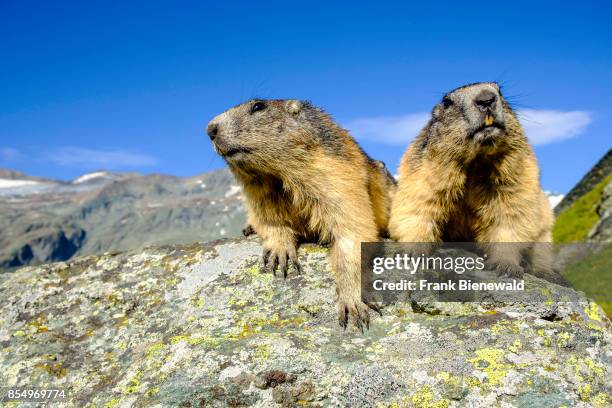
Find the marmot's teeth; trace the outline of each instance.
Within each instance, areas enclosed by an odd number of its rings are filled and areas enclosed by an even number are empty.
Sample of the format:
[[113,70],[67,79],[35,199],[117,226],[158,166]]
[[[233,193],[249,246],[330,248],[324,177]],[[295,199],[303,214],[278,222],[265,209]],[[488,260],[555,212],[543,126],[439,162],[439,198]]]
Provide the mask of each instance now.
[[485,117],[485,122],[484,120],[485,126],[489,126],[493,124],[493,116],[489,114],[488,113]]

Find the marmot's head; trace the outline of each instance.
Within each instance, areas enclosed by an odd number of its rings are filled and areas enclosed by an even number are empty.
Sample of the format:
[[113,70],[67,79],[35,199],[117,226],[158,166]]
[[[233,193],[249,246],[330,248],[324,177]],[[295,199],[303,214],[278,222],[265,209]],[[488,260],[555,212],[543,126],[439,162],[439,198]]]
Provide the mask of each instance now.
[[435,106],[432,112],[432,117],[429,127],[436,132],[451,133],[459,141],[468,140],[478,145],[483,144],[495,144],[508,136],[508,128],[516,128],[517,122],[512,110],[502,95],[498,84],[493,82],[486,82],[467,85],[456,89],[446,94],[440,103]]
[[339,142],[333,136],[335,123],[323,111],[307,102],[296,100],[272,100],[254,99],[234,107],[212,119],[206,128],[216,152],[222,156],[230,166],[254,170],[275,171],[289,164],[293,161],[308,160],[307,151],[314,145],[329,146],[334,150],[342,147],[329,145]]

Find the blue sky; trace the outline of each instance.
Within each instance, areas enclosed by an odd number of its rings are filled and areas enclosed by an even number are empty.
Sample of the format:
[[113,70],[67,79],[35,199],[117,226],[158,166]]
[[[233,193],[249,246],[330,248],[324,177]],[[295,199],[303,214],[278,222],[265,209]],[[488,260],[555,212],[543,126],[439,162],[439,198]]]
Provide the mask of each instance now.
[[67,179],[98,169],[193,175],[225,165],[216,157],[203,130],[210,117],[248,98],[263,97],[308,99],[327,110],[359,139],[368,153],[394,170],[403,152],[425,117],[444,92],[469,82],[497,80],[527,118],[526,123],[541,165],[543,187],[566,193],[611,145],[612,91],[612,6],[607,2],[582,2],[572,5],[553,2],[470,3],[437,1],[412,4],[385,2],[179,2],[73,2],[0,1],[0,165],[35,175]]

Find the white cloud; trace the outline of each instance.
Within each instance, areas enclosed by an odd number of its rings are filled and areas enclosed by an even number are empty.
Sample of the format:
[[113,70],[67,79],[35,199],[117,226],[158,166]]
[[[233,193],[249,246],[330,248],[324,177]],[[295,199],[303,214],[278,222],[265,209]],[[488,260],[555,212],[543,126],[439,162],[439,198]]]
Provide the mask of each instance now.
[[[569,111],[525,109],[517,113],[531,143],[535,145],[547,144],[571,138],[581,134],[592,121],[591,113],[584,111]],[[368,140],[388,145],[406,146],[419,132],[429,119],[431,114],[425,112],[394,116],[387,116],[360,118],[348,122],[343,125],[359,140]]]
[[117,168],[134,167],[151,166],[158,163],[158,159],[152,156],[144,154],[115,150],[98,150],[76,147],[63,147],[49,154],[49,159],[57,164],[65,166],[73,166],[87,168],[106,168],[110,169]]
[[591,113],[584,111],[569,111],[547,110],[524,109],[519,112],[521,122],[529,139],[532,144],[537,145],[547,144],[572,138],[581,134],[592,121]]
[[383,144],[405,146],[414,138],[429,119],[430,113],[414,113],[400,116],[387,116],[363,118],[359,118],[345,123],[344,126],[354,137],[360,140],[369,140]]
[[3,147],[5,148],[0,148],[0,159],[1,161],[12,162],[17,161],[22,158],[22,155],[20,151],[14,148],[8,147]]

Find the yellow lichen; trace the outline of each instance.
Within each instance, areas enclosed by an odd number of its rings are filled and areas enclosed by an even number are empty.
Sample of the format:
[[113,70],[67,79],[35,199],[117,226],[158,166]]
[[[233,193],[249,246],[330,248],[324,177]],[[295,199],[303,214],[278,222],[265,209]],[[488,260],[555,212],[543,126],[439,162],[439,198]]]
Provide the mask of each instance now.
[[308,245],[302,245],[301,247],[305,252],[310,254],[315,253],[320,253],[324,254],[330,251],[326,248],[316,245],[312,245],[306,244]]
[[44,363],[46,364],[36,364],[35,367],[39,369],[41,369],[47,372],[48,374],[53,375],[58,378],[62,378],[66,376],[67,372],[66,368],[63,367],[61,363],[55,364],[50,364]]
[[140,380],[142,376],[142,372],[138,370],[128,381],[128,383],[124,389],[124,393],[126,394],[130,394],[138,392],[140,389],[141,384]]
[[145,355],[146,359],[157,358],[159,358],[163,353],[165,346],[163,343],[159,342],[152,345],[148,347],[145,353]]
[[522,343],[520,339],[518,339],[514,341],[513,344],[508,347],[509,350],[514,353],[518,353],[519,350],[523,347]]
[[450,378],[450,374],[447,372],[440,372],[436,374],[436,378],[445,382],[448,382]]
[[600,408],[609,407],[611,402],[610,399],[610,395],[606,393],[602,392],[601,392],[594,396],[591,400],[592,404],[597,408]]
[[590,384],[586,384],[578,386],[578,394],[581,400],[587,402],[590,400],[590,396],[592,391],[591,386]]
[[602,322],[602,317],[600,314],[600,307],[594,302],[590,302],[588,307],[584,309],[585,312],[590,319],[598,322]]
[[468,387],[472,388],[480,386],[481,384],[480,380],[478,378],[471,376],[467,378],[466,382],[468,386]]
[[448,408],[450,401],[446,399],[437,399],[433,393],[430,385],[426,385],[415,393],[411,398],[411,400],[415,408]]
[[253,354],[255,358],[264,359],[269,359],[271,355],[271,348],[269,345],[265,344],[260,344],[255,346],[255,350]]
[[205,306],[205,301],[204,299],[197,296],[195,296],[191,298],[190,301],[191,306],[195,307],[196,308],[201,308]]
[[173,336],[170,340],[171,344],[176,344],[183,341],[192,346],[203,345],[207,347],[218,347],[220,344],[220,340],[200,333],[196,333],[191,335],[181,335]]
[[547,287],[541,287],[540,290],[541,292],[546,298],[545,304],[549,306],[552,305],[553,305],[554,301],[553,296],[551,290]]
[[115,346],[115,348],[119,350],[124,351],[127,349],[127,345],[125,341],[124,340],[120,340]]
[[385,349],[379,342],[373,342],[370,346],[365,349],[366,354],[379,354],[384,353]]
[[519,333],[518,323],[515,321],[501,320],[496,323],[490,328],[491,332],[495,334],[504,333]]
[[490,348],[484,348],[475,351],[476,357],[468,360],[468,361],[472,363],[475,368],[484,372],[487,376],[489,385],[497,385],[507,376],[508,372],[511,368],[511,365],[503,362],[504,356],[504,351],[500,349]]
[[46,325],[46,319],[42,316],[40,316],[35,319],[27,323],[27,325],[32,333],[44,333],[49,331],[48,327]]
[[119,405],[120,403],[120,399],[116,398],[109,401],[104,404],[104,408],[113,408]]
[[228,337],[234,339],[249,337],[262,332],[265,327],[276,328],[286,328],[289,326],[296,326],[300,325],[306,321],[305,316],[294,316],[283,320],[277,312],[268,317],[257,314],[257,308],[253,308],[254,313],[243,316],[241,320],[236,323]]
[[560,347],[567,347],[573,335],[567,332],[561,332],[556,335],[557,340],[557,345]]

